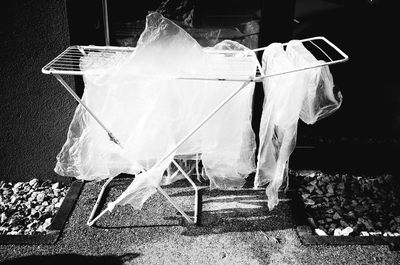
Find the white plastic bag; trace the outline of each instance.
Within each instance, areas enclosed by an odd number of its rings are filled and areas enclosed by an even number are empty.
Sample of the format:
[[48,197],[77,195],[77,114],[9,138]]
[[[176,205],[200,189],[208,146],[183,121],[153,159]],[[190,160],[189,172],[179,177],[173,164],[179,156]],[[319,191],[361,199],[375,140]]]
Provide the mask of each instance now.
[[[333,91],[333,81],[328,67],[317,67],[301,71],[296,71],[281,75],[271,76],[263,81],[265,96],[259,134],[260,142],[257,170],[254,185],[261,186],[268,184],[266,191],[268,198],[268,206],[271,211],[278,203],[278,192],[285,176],[285,166],[296,145],[297,127],[299,117],[306,123],[311,124],[328,115],[339,108],[342,100],[341,94],[334,96]],[[265,75],[273,75],[277,73],[288,72],[317,65],[320,63],[315,58],[303,45],[300,41],[295,40],[288,43],[286,49],[279,43],[272,43],[264,52],[262,62]]]
[[[341,105],[343,98],[340,91],[334,92],[334,82],[328,66],[323,66],[310,69],[305,72],[307,72],[302,81],[306,87],[306,93],[300,115],[300,119],[307,124],[313,124],[320,119],[328,116],[337,110]],[[287,52],[289,57],[294,63],[296,67],[301,67],[307,65],[320,65],[321,61],[316,60],[314,56],[308,51],[300,41],[296,40],[293,40],[288,43]]]
[[[122,144],[122,149],[109,140],[107,133],[79,106],[70,127],[67,141],[58,157],[56,172],[60,174],[87,180],[108,178],[123,173],[138,174],[128,189],[118,199],[116,204],[128,203],[138,208],[154,192],[156,187],[162,183],[163,173],[175,156],[199,154],[212,188],[227,188],[242,187],[248,174],[255,171],[254,158],[255,140],[251,125],[251,106],[254,84],[250,84],[244,88],[199,130],[157,167],[151,168],[216,107],[226,98],[241,86],[242,82],[191,80],[176,79],[182,77],[229,78],[248,78],[255,75],[256,67],[256,56],[249,49],[233,41],[224,41],[211,48],[204,49],[187,33],[172,22],[156,13],[147,15],[147,23],[134,52],[130,54],[118,53],[110,57],[104,58],[100,55],[86,56],[80,64],[86,73],[84,78],[86,87],[83,100],[112,132]],[[116,205],[112,203],[110,210]]]

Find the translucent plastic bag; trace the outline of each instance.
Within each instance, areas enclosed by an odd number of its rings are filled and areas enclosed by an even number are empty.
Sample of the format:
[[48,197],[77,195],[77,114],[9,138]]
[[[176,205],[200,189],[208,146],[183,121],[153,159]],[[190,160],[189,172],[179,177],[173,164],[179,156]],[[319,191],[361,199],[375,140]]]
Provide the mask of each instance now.
[[[176,79],[180,77],[235,78],[247,78],[256,74],[256,56],[249,49],[233,41],[224,41],[211,48],[204,49],[189,35],[175,24],[155,12],[147,16],[146,28],[139,40],[135,51],[129,55],[120,53],[104,58],[100,55],[86,56],[81,63],[81,67],[87,70],[84,78],[86,87],[83,100],[122,143],[123,149],[109,141],[107,134],[81,107],[77,108],[66,142],[58,157],[56,172],[60,174],[87,180],[94,180],[108,178],[123,173],[137,174],[135,179],[125,192],[117,199],[116,204],[131,204],[138,209],[161,183],[168,182],[162,174],[175,156],[199,154],[212,188],[230,188],[241,187],[249,173],[255,171],[254,158],[255,141],[251,125],[251,106],[254,84],[250,84],[243,89],[199,130],[157,167],[152,168],[164,156],[217,106],[234,91],[243,85],[239,82],[227,82]],[[116,205],[111,203],[110,210]]]
[[[343,98],[340,91],[334,92],[334,82],[328,66],[318,67],[307,70],[307,73],[302,80],[307,88],[300,115],[300,119],[307,124],[313,124],[320,119],[328,116],[337,110],[341,106]],[[287,52],[290,59],[294,62],[296,67],[300,67],[306,65],[316,65],[322,63],[316,60],[314,56],[303,46],[301,42],[297,40],[289,41]]]
[[[333,95],[333,80],[328,67],[317,67],[306,70],[275,76],[265,79],[263,83],[265,96],[259,134],[260,142],[257,170],[254,184],[256,187],[268,184],[266,191],[269,209],[273,209],[278,203],[278,192],[285,176],[285,166],[296,145],[297,127],[299,117],[306,123],[311,124],[328,115],[339,108],[342,100],[341,94]],[[303,45],[300,41],[289,41],[285,50],[283,44],[273,43],[264,51],[262,62],[265,74],[270,75],[316,65],[319,63],[315,58]]]

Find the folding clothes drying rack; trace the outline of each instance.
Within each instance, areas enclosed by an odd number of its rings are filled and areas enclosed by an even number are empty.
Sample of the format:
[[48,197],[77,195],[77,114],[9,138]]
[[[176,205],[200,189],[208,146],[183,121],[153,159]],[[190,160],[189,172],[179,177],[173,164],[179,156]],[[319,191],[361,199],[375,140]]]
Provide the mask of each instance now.
[[[299,68],[288,71],[265,75],[262,70],[260,63],[254,53],[264,51],[266,47],[255,49],[249,52],[241,52],[223,51],[219,52],[222,56],[231,53],[241,53],[247,56],[252,57],[256,60],[257,68],[256,75],[248,78],[231,78],[199,76],[186,76],[176,77],[176,79],[187,80],[204,80],[220,82],[231,81],[242,83],[240,87],[235,90],[217,106],[198,124],[169,151],[153,166],[155,168],[169,157],[227,103],[237,94],[251,82],[261,82],[265,79],[274,76],[282,75],[305,70],[313,68],[327,66],[344,62],[348,60],[348,56],[335,45],[323,37],[314,37],[300,40],[305,46],[314,47],[315,52],[312,52],[316,58],[315,51],[324,57],[324,61],[312,66]],[[100,56],[107,57],[117,53],[123,53],[130,54],[136,49],[132,47],[96,46],[70,46],[41,69],[43,73],[53,75],[75,99],[106,132],[111,141],[123,148],[121,144],[112,132],[80,98],[61,76],[67,75],[76,75],[81,76],[85,75],[85,71],[81,70],[79,66],[81,58],[87,56],[91,53],[95,53]],[[195,192],[194,205],[194,215],[190,216],[181,209],[160,186],[156,187],[159,192],[176,208],[189,223],[193,224],[197,224],[198,220],[198,212],[199,190],[193,181],[177,162],[175,157],[172,162],[177,169],[175,173],[181,172],[183,176],[187,179],[192,186]],[[102,216],[109,210],[107,208],[95,217],[95,214],[106,189],[114,177],[107,180],[103,185],[93,209],[88,220],[87,225],[91,226]],[[327,50],[331,50],[329,55]],[[198,155],[196,155],[196,160],[198,159]],[[198,169],[196,171],[198,176]]]

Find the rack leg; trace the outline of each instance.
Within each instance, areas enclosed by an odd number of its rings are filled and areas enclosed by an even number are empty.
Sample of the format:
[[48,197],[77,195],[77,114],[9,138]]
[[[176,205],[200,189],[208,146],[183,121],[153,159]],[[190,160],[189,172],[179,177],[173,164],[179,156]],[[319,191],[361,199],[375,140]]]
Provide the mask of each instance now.
[[88,227],[89,226],[92,226],[96,221],[108,211],[107,209],[103,210],[98,216],[94,217],[95,214],[100,204],[101,199],[102,200],[104,193],[106,189],[109,184],[115,177],[111,177],[113,178],[110,178],[104,183],[94,206],[92,210],[89,218],[87,222]]
[[172,162],[177,168],[184,176],[187,179],[194,189],[195,193],[194,204],[194,213],[193,220],[196,225],[198,222],[198,215],[199,197],[199,190],[195,183],[193,181],[180,166],[174,159]]
[[178,171],[175,171],[175,172],[171,174],[171,170],[168,166],[167,173],[168,177],[170,178],[174,178],[178,173]]
[[199,156],[199,154],[196,154],[196,162],[195,167],[197,180],[200,182],[201,181],[199,168],[199,164],[198,164],[200,159]]
[[179,206],[175,204],[175,203],[167,193],[159,186],[157,187],[156,187],[159,192],[171,203],[178,212],[182,214],[182,215],[189,223],[194,224],[194,222]]
[[112,141],[118,145],[122,148],[123,148],[120,142],[119,141],[112,133],[99,119],[91,110],[79,97],[73,90],[65,81],[60,75],[56,74],[55,73],[55,78],[61,83],[74,98],[92,117],[107,133],[111,141]]
[[[194,183],[180,167],[177,163],[173,160],[176,164],[174,164],[179,166],[180,170],[193,186],[194,186],[195,190],[195,211],[194,220],[183,211],[160,186],[156,187],[159,192],[177,209],[188,222],[192,224],[196,224],[197,223],[198,203],[198,189],[196,185]],[[97,211],[101,201],[103,199],[104,193],[106,189],[110,183],[115,177],[112,177],[105,182],[99,194],[95,204],[92,210],[89,218],[87,222],[88,227],[89,226],[93,226],[98,219],[99,219],[110,210],[107,209],[103,210],[99,215],[95,216],[95,214]]]
[[[257,156],[257,162],[255,176],[255,181],[258,181],[259,180],[260,168],[261,153],[261,149],[259,149]],[[254,186],[254,189],[257,190],[261,189],[259,185],[258,184],[257,182],[257,186]],[[260,148],[262,145],[263,144],[260,144]]]

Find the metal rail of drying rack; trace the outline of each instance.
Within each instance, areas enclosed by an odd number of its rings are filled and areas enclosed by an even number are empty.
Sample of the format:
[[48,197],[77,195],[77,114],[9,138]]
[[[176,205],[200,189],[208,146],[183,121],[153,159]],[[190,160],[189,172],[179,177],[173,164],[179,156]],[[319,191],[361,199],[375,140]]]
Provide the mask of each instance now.
[[[327,66],[344,62],[348,60],[348,56],[332,43],[323,37],[314,37],[300,40],[306,47],[306,44],[310,45],[327,59],[311,66],[292,69],[288,71],[265,75],[257,58],[255,53],[264,51],[266,47],[256,49],[243,52],[233,52],[238,54],[240,53],[246,57],[256,60],[257,70],[256,75],[245,78],[240,77],[238,78],[213,77],[203,76],[186,76],[176,77],[176,79],[185,80],[204,80],[220,82],[238,82],[242,84],[236,89],[217,106],[198,124],[169,151],[153,166],[154,168],[158,166],[163,162],[171,155],[197,131],[228,102],[245,87],[252,82],[261,82],[265,79],[280,75],[288,74],[313,68]],[[85,71],[81,70],[79,66],[81,59],[91,53],[95,53],[106,58],[117,53],[125,53],[128,55],[135,51],[135,48],[131,47],[97,46],[70,46],[41,69],[42,73],[53,75],[98,124],[103,128],[108,135],[111,141],[123,148],[123,146],[110,130],[81,99],[61,76],[64,75],[85,75]],[[194,205],[194,215],[190,216],[174,202],[168,194],[159,186],[155,187],[182,215],[189,223],[197,224],[198,220],[198,212],[199,190],[197,186],[185,171],[184,171],[174,158],[172,162],[177,169],[175,173],[180,172],[189,182],[192,186],[195,192]],[[87,225],[91,226],[102,216],[109,210],[104,210],[95,217],[98,207],[106,189],[114,177],[107,180],[103,185],[93,209],[88,220]],[[320,46],[324,46],[334,52],[336,58],[334,59]],[[218,52],[222,55],[232,53],[232,51],[228,52]]]

